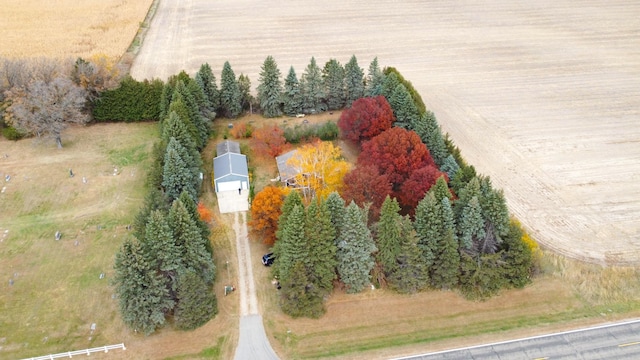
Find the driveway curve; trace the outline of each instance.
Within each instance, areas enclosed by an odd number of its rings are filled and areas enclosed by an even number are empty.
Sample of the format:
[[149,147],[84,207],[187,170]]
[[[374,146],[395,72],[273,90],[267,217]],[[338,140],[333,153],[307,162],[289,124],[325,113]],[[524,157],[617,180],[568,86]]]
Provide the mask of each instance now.
[[293,66],[299,78],[313,55],[321,66],[332,57],[345,64],[354,53],[364,69],[376,55],[382,66],[394,66],[414,85],[469,162],[504,190],[510,210],[542,245],[571,257],[603,264],[640,265],[640,125],[640,36],[640,2],[631,0],[547,0],[528,2],[493,0],[485,2],[381,0],[374,3],[363,0],[290,1],[226,0],[161,1],[131,72],[133,78],[167,78],[183,69],[192,74],[207,61],[218,75],[227,59],[236,73],[248,75],[254,87],[258,84],[260,65],[269,54],[275,58],[283,75]]

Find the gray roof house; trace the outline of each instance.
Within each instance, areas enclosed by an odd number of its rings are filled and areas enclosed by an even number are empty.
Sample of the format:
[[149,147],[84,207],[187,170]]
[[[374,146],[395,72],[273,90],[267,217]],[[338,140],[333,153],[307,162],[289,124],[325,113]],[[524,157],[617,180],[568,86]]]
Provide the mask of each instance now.
[[280,181],[284,183],[287,186],[295,186],[295,177],[299,172],[299,170],[292,166],[287,164],[288,160],[294,156],[297,152],[297,150],[293,150],[276,157],[276,161],[279,174]]
[[217,145],[217,155],[213,160],[214,178],[214,184],[216,193],[227,191],[236,191],[240,193],[240,189],[244,190],[249,189],[249,177],[246,156],[240,153],[240,148],[237,142],[227,140]]

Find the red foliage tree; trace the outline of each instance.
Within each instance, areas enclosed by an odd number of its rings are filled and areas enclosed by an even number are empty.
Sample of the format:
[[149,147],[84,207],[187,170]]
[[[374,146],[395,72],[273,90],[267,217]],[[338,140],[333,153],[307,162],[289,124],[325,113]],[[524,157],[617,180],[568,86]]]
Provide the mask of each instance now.
[[356,167],[344,176],[344,187],[341,195],[347,204],[353,200],[357,205],[362,206],[366,203],[370,203],[370,221],[376,221],[379,217],[382,204],[387,196],[391,194],[392,188],[387,175],[379,173],[377,167],[370,165],[364,165]]
[[386,130],[390,129],[395,120],[392,109],[384,96],[377,96],[375,97],[361,98],[355,101],[350,108],[343,111],[339,120],[338,125],[341,130],[344,137],[355,142],[359,142],[371,139]]
[[290,148],[290,144],[287,143],[282,129],[275,125],[273,126],[267,126],[254,130],[252,134],[252,144],[256,154],[262,154],[266,153],[273,157],[275,157],[283,153]]
[[434,167],[436,166],[426,146],[415,132],[398,127],[394,127],[381,133],[381,134],[364,143],[362,147],[362,151],[358,158],[358,165],[372,165],[377,168],[379,174],[386,174],[389,180],[392,184],[393,196],[398,198],[401,186],[411,175],[416,170],[426,167]]
[[415,207],[424,197],[426,193],[436,182],[439,177],[444,176],[446,182],[447,180],[446,173],[441,172],[434,166],[427,166],[414,171],[410,176],[401,186],[398,196],[398,201],[402,204],[404,212],[413,215]]

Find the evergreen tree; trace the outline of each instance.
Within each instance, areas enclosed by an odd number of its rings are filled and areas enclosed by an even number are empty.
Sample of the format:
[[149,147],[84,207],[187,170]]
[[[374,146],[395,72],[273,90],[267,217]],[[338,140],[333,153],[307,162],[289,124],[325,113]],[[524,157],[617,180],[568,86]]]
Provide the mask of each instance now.
[[413,129],[413,124],[419,119],[420,115],[417,108],[414,103],[409,92],[407,90],[404,85],[400,84],[393,91],[389,100],[389,104],[393,110],[396,121],[393,125],[402,127],[411,130]]
[[241,104],[242,96],[239,85],[237,81],[234,73],[228,61],[227,60],[224,64],[221,75],[221,84],[220,95],[221,113],[228,118],[236,118],[241,112],[242,108]]
[[145,240],[142,244],[142,249],[149,265],[156,273],[162,276],[165,286],[168,290],[171,297],[173,298],[176,290],[177,274],[183,267],[181,250],[174,240],[172,233],[166,218],[161,211],[156,210],[151,213],[147,222]]
[[317,199],[313,199],[307,210],[305,230],[308,247],[308,261],[307,265],[308,273],[308,280],[322,293],[326,294],[330,293],[333,288],[333,281],[336,277],[336,268],[337,262],[336,258],[335,229],[331,222],[331,217],[325,202],[319,203]]
[[[194,122],[192,121],[191,114],[185,102],[181,93],[175,91],[173,99],[169,108],[169,114],[173,112],[177,114],[179,120],[183,122],[188,131],[191,136],[192,140],[196,145],[196,149],[201,149],[202,143],[198,128]],[[161,123],[161,127],[168,118],[169,117],[165,117]]]
[[285,80],[283,94],[284,113],[290,116],[294,116],[303,112],[302,105],[303,101],[302,96],[302,90],[293,67],[290,67],[289,72]]
[[455,159],[453,156],[449,154],[445,159],[443,163],[440,168],[440,170],[447,173],[449,179],[454,179],[454,177],[460,168]]
[[303,111],[306,113],[319,113],[326,110],[326,105],[324,104],[325,94],[323,87],[323,83],[320,69],[317,65],[314,57],[312,57],[310,63],[303,74],[301,83],[303,99]]
[[300,206],[304,208],[302,198],[299,192],[294,190],[290,192],[286,197],[282,205],[282,211],[280,216],[278,220],[278,229],[276,232],[276,236],[278,240],[281,240],[282,235],[282,231],[285,227],[290,213],[296,205]]
[[162,186],[169,201],[172,201],[179,197],[182,191],[186,191],[193,199],[197,198],[197,191],[193,182],[193,174],[188,164],[184,161],[180,155],[181,152],[185,152],[183,146],[172,137],[168,144],[164,161],[163,176]]
[[174,307],[174,302],[170,297],[161,277],[154,270],[147,261],[139,241],[126,240],[116,256],[114,268],[115,272],[114,281],[123,320],[129,327],[143,332],[147,335],[151,334],[158,328],[163,326],[165,322],[165,314]]
[[427,111],[411,125],[413,129],[420,137],[427,147],[434,161],[438,167],[442,167],[447,156],[449,156],[447,148],[440,128],[435,118],[435,116],[431,111]]
[[199,178],[199,174],[202,167],[202,161],[201,156],[197,149],[196,145],[184,124],[175,112],[171,112],[166,120],[162,124],[162,133],[161,138],[164,144],[168,144],[171,138],[175,138],[185,150],[189,157],[184,157],[184,158],[195,177]]
[[[281,101],[283,94],[282,82],[280,81],[281,74],[276,62],[272,56],[268,56],[265,60],[262,66],[262,70],[260,73],[259,84],[257,89],[258,93],[258,98],[262,112],[265,117],[277,117],[282,115],[282,106]],[[295,73],[292,74],[295,78]],[[290,74],[293,69],[291,68]],[[295,81],[297,84],[297,79]]]
[[323,304],[322,297],[315,288],[308,280],[305,267],[302,261],[296,261],[291,267],[290,275],[280,281],[282,289],[280,291],[281,296],[280,303],[283,312],[295,318],[302,316],[316,318],[320,317],[325,311]]
[[192,197],[186,192],[182,192],[179,197],[179,199],[183,205],[184,205],[191,217],[196,223],[199,229],[206,248],[210,256],[212,257],[213,253],[209,239],[211,232],[206,222],[202,220],[197,210],[197,205]]
[[400,252],[400,245],[402,233],[401,216],[399,215],[400,207],[396,199],[391,199],[388,195],[381,207],[380,218],[377,224],[376,231],[376,244],[378,251],[376,255],[376,260],[382,267],[385,277],[395,272],[397,267],[396,260]]
[[449,198],[443,197],[441,201],[444,234],[439,240],[433,264],[430,278],[432,286],[436,288],[450,289],[457,285],[458,281],[460,261],[459,246],[455,231],[455,225],[453,211]]
[[401,82],[396,73],[397,72],[390,72],[389,74],[384,76],[384,80],[381,87],[380,94],[386,98],[389,103],[391,103],[391,98],[397,86],[401,84]]
[[417,236],[409,217],[400,217],[399,225],[401,230],[398,254],[396,258],[396,266],[394,271],[387,278],[391,287],[400,292],[407,293],[415,293],[425,288],[428,283],[428,270],[423,261],[423,256],[420,249],[417,245]]
[[296,262],[300,262],[305,265],[309,263],[308,245],[305,234],[305,210],[303,206],[299,205],[295,205],[288,215],[285,224],[275,245],[274,252],[277,260],[274,264],[274,273],[279,277],[281,282],[286,280],[289,276],[292,268]]
[[187,270],[193,271],[201,277],[206,284],[211,285],[215,278],[215,267],[210,253],[207,249],[205,243],[209,239],[203,239],[197,225],[182,202],[178,199],[173,202],[169,215],[169,223],[175,242],[180,249],[184,265]]
[[435,184],[429,189],[429,193],[432,193],[435,197],[436,201],[441,202],[443,198],[447,198],[452,201],[452,195],[449,189],[446,181],[443,175],[441,177],[437,179]]
[[464,189],[471,180],[476,177],[476,172],[474,167],[461,164],[457,164],[461,166],[453,178],[450,183],[452,188],[456,194],[460,193],[462,189]]
[[340,233],[338,240],[337,258],[338,258],[337,268],[341,281],[346,285],[348,293],[357,293],[364,289],[370,282],[370,274],[375,263],[372,254],[377,251],[373,238],[370,231],[367,226],[367,217],[356,204],[352,201],[344,211],[344,220],[341,222]]
[[[177,81],[172,102],[180,98],[185,104],[190,122],[192,123],[195,129],[194,140],[199,150],[203,149],[209,136],[209,122],[201,115],[200,106],[196,97],[193,92],[200,92],[200,96],[203,98],[200,88],[195,84],[193,80],[189,78],[185,81]],[[190,86],[186,84],[193,84]]]
[[146,227],[149,217],[154,210],[167,210],[167,203],[162,191],[156,188],[152,188],[145,197],[144,204],[134,219],[133,228],[133,236],[143,243],[145,241]]
[[442,209],[440,202],[436,198],[433,193],[429,192],[418,204],[416,208],[414,225],[418,238],[418,246],[421,250],[423,255],[423,262],[428,269],[432,270],[435,259],[437,255],[438,245],[444,234],[444,229]]
[[178,301],[174,311],[174,320],[177,328],[183,330],[191,330],[203,325],[217,314],[217,299],[211,290],[199,275],[192,271],[183,271],[178,278],[177,297]]
[[500,263],[502,262],[501,258],[501,254],[484,254],[474,257],[464,253],[461,255],[460,268],[460,287],[464,296],[470,299],[485,299],[497,293],[504,286],[506,282],[501,273]]
[[382,87],[385,80],[385,75],[381,70],[378,64],[378,59],[376,56],[371,63],[368,70],[368,74],[366,80],[365,96],[372,97],[382,95]]
[[241,73],[238,79],[238,85],[240,90],[241,96],[241,106],[242,110],[250,110],[251,114],[253,111],[252,107],[255,100],[251,94],[251,82],[248,76]]
[[352,55],[349,62],[345,66],[345,88],[346,106],[350,107],[353,102],[358,99],[364,97],[364,72],[359,66],[355,55]]
[[460,217],[461,246],[466,250],[473,254],[479,254],[482,250],[477,247],[479,239],[483,239],[486,235],[485,231],[484,222],[482,215],[482,210],[480,206],[478,198],[475,196],[469,200],[469,201],[462,211],[461,218]]
[[[220,96],[218,88],[217,89],[216,79],[210,66],[207,62],[201,65],[201,66],[198,72],[196,73],[195,78],[196,83],[198,84],[204,93],[210,110],[216,112],[220,105]],[[215,115],[211,117],[215,117]]]
[[516,222],[512,221],[509,226],[509,230],[506,236],[504,236],[501,246],[503,253],[503,257],[504,263],[502,267],[502,275],[510,285],[517,288],[521,288],[531,282],[531,272],[533,265],[533,259],[531,249],[522,240],[523,232]]
[[329,194],[326,200],[326,205],[329,212],[331,218],[331,222],[335,230],[336,244],[337,246],[337,241],[340,235],[340,230],[342,226],[343,219],[345,215],[345,202],[337,192],[333,192]]
[[345,71],[340,63],[335,59],[330,59],[325,65],[323,72],[323,79],[327,105],[329,110],[335,110],[343,108],[345,104]]
[[210,136],[211,120],[215,117],[215,113],[212,113],[209,108],[208,101],[203,91],[194,79],[190,79],[186,84],[186,89],[191,96],[195,99],[199,111],[196,118],[196,124],[201,138],[205,146]]
[[502,242],[502,237],[507,235],[509,231],[509,224],[510,220],[505,198],[502,190],[493,189],[490,179],[487,177],[483,177],[480,181],[480,188],[481,196],[480,201],[485,221],[485,225],[488,233],[489,227],[492,231],[491,238],[488,240],[492,242],[484,245],[485,246],[494,249]]

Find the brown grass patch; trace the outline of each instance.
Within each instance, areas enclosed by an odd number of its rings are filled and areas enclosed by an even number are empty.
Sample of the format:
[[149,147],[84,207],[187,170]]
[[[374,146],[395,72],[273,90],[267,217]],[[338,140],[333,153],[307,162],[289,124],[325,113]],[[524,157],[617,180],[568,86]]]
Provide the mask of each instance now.
[[66,58],[87,57],[97,54],[104,54],[112,58],[118,58],[124,54],[134,38],[153,0],[123,0],[81,1],[63,0],[51,1],[26,0],[5,2],[0,13],[0,23],[5,30],[0,38],[0,57],[22,58],[27,57],[43,57]]

